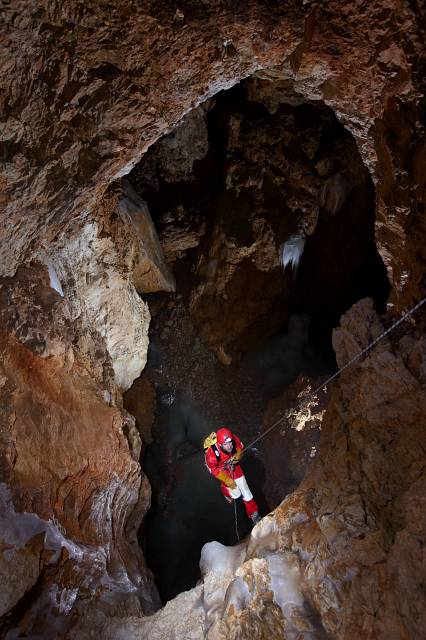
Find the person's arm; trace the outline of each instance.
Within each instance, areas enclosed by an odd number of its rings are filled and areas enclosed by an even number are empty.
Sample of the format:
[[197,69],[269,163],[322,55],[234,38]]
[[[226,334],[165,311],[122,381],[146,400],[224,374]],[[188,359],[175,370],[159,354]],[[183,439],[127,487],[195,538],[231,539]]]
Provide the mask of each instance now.
[[233,457],[234,462],[238,462],[241,458],[244,447],[243,443],[242,442],[238,437],[234,435],[234,440],[236,451]]

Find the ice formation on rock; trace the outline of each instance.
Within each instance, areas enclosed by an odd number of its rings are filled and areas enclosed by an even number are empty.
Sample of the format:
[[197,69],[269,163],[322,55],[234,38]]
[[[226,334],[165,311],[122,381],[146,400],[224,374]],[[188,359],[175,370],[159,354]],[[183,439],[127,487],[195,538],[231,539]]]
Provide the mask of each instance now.
[[51,288],[55,290],[63,297],[64,297],[64,293],[55,268],[52,262],[49,260],[47,264],[49,276],[50,278],[50,284]]
[[280,264],[284,270],[289,264],[292,269],[297,269],[303,252],[306,239],[304,235],[300,233],[295,233],[280,247]]

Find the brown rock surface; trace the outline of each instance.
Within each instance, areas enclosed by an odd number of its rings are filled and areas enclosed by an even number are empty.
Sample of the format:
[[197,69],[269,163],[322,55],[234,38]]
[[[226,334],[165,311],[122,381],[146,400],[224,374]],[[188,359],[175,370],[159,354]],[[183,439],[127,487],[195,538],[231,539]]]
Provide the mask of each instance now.
[[[121,237],[121,243],[125,245],[120,250],[123,260],[134,260],[132,279],[134,286],[139,293],[149,293],[161,291],[174,291],[175,285],[173,276],[164,262],[163,252],[157,237],[156,231],[146,204],[138,196],[127,181],[123,181],[123,190],[118,201],[118,209],[130,229],[126,229],[130,237],[130,242],[124,243]],[[118,245],[119,232],[114,239]],[[130,235],[134,230],[134,236]]]
[[[284,293],[284,279],[279,267],[279,258],[273,235],[265,220],[256,219],[253,223],[253,240],[246,243],[240,243],[218,226],[214,230],[207,254],[202,256],[197,266],[197,273],[202,279],[201,284],[192,290],[190,307],[204,341],[215,349],[222,361],[227,358],[228,348],[243,343],[247,346],[250,333],[257,335],[263,331],[255,324],[261,324],[267,314],[270,331],[282,324],[285,314],[285,309],[277,310],[273,308],[277,300]],[[275,322],[271,322],[271,316],[275,316]],[[262,305],[257,304],[261,297]]]
[[[92,209],[97,193],[110,181],[127,173],[160,135],[172,129],[190,108],[255,72],[269,85],[274,80],[291,82],[297,95],[327,102],[353,134],[378,187],[377,240],[395,289],[395,303],[404,304],[418,293],[424,268],[414,267],[419,236],[425,236],[420,214],[424,205],[424,189],[414,183],[414,174],[421,177],[424,158],[416,104],[422,74],[416,60],[423,41],[410,6],[392,1],[384,6],[359,0],[342,10],[341,4],[333,1],[324,6],[295,2],[270,6],[251,1],[243,8],[221,0],[201,4],[183,3],[183,19],[175,20],[176,12],[169,4],[120,2],[115,7],[101,3],[95,7],[49,3],[42,8],[11,2],[4,7],[4,44],[1,60],[3,91],[2,137],[5,143],[1,178],[5,195],[1,255],[2,273],[11,275],[24,257],[28,259],[41,232],[51,236],[68,218]],[[407,237],[406,250],[401,254],[400,246]]]
[[[0,616],[2,616],[10,611],[24,595],[27,591],[33,587],[39,577],[41,566],[41,558],[42,540],[37,540],[30,539],[23,548],[16,547],[16,537],[9,545],[5,540],[1,540],[0,545],[0,574],[6,579],[3,584],[0,599]],[[10,514],[6,514],[2,510],[6,510],[6,504],[1,504],[1,519],[3,520],[6,515],[10,518]]]
[[[34,264],[19,270],[14,278],[4,278],[1,285],[2,311],[0,383],[1,408],[0,427],[0,476],[2,499],[0,514],[1,564],[3,580],[9,585],[2,599],[3,612],[12,607],[10,625],[17,624],[27,605],[33,605],[32,623],[44,633],[53,622],[45,618],[52,612],[49,597],[61,601],[70,595],[70,609],[77,597],[94,597],[108,591],[139,593],[148,611],[157,605],[156,595],[133,533],[149,505],[149,485],[141,473],[135,448],[141,441],[125,437],[134,430],[134,420],[114,404],[117,394],[110,359],[101,338],[96,342],[86,341],[88,351],[83,350],[84,333],[77,322],[71,323],[66,300],[51,287],[47,268]],[[37,588],[22,610],[19,601],[37,581]],[[35,546],[30,543],[35,534],[42,535]],[[67,614],[66,606],[58,606],[57,614]],[[37,607],[44,609],[44,615],[38,616]]]
[[[303,28],[302,13],[294,7],[288,7],[288,18],[254,3],[248,14],[217,2],[205,6],[192,6],[182,25],[174,20],[175,11],[169,4],[122,2],[113,8],[106,3],[91,7],[71,3],[58,6],[54,2],[42,8],[9,4],[3,10],[5,46],[2,51],[3,111],[2,134],[6,144],[2,179],[7,196],[2,234],[1,273],[12,274],[32,243],[49,224],[57,226],[82,211],[90,211],[100,190],[109,182],[127,173],[160,135],[172,129],[190,108],[263,66],[280,62],[297,45],[297,35]],[[299,19],[291,25],[291,16]]]

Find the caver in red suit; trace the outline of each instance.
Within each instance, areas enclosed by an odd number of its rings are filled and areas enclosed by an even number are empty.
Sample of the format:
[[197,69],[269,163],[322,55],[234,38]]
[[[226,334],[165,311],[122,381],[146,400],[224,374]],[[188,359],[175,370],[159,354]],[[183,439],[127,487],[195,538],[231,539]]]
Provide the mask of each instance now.
[[247,514],[254,522],[258,522],[260,519],[258,507],[249,488],[240,464],[235,464],[239,459],[243,449],[243,445],[239,438],[226,428],[222,428],[218,430],[216,435],[217,441],[207,449],[205,456],[206,464],[209,470],[215,477],[221,481],[221,491],[227,500],[236,499],[242,496]]

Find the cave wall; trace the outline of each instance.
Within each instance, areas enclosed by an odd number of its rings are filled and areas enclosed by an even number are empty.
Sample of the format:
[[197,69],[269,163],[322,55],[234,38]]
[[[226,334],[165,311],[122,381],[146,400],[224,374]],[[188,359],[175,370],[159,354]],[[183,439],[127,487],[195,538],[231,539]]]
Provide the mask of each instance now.
[[[166,259],[173,264],[201,338],[217,355],[220,361],[229,364],[235,357],[280,330],[292,311],[309,313],[318,334],[329,335],[343,313],[357,300],[372,295],[382,309],[388,296],[386,272],[375,246],[375,194],[371,177],[358,152],[354,138],[339,122],[332,110],[321,102],[305,101],[288,85],[286,95],[278,87],[273,105],[250,78],[188,113],[176,130],[153,145],[129,176],[129,180],[147,202],[154,217]],[[290,242],[302,245],[303,260],[296,268],[286,267],[284,255]]]
[[139,593],[145,610],[154,610],[159,602],[134,534],[126,532],[126,526],[137,527],[149,506],[150,496],[149,484],[139,467],[140,440],[132,417],[117,405],[118,392],[111,360],[104,340],[96,333],[90,338],[81,323],[71,318],[68,302],[52,287],[48,269],[42,264],[32,263],[19,269],[14,277],[2,279],[1,291],[0,373],[1,421],[0,485],[1,489],[0,534],[2,557],[2,604],[0,625],[2,632],[14,626],[28,607],[35,604],[30,618],[34,632],[47,633],[56,617],[67,613],[77,597],[98,597],[104,590]]
[[408,240],[404,253],[399,248],[409,235],[424,233],[421,220],[423,191],[412,178],[420,178],[424,149],[417,120],[421,73],[418,57],[422,43],[420,28],[416,24],[416,9],[420,20],[421,8],[407,3],[373,4],[360,0],[343,9],[337,1],[320,6],[313,2],[280,4],[249,1],[240,5],[214,0],[201,3],[185,2],[179,7],[154,3],[121,2],[113,7],[105,1],[90,7],[78,2],[17,5],[8,2],[3,11],[5,46],[2,52],[2,123],[3,151],[2,178],[5,214],[2,226],[1,273],[9,275],[34,252],[41,233],[52,236],[67,219],[94,207],[98,196],[108,182],[128,172],[158,137],[171,129],[191,107],[255,72],[264,93],[276,92],[275,82],[294,83],[298,93],[307,98],[323,101],[334,109],[342,123],[353,133],[362,155],[378,187],[377,242],[394,286],[395,303],[401,305],[418,293],[423,270],[415,266],[418,244]]
[[[116,594],[117,600],[134,600],[134,611],[153,611],[160,603],[136,539],[136,532],[150,504],[150,485],[139,464],[141,442],[133,417],[122,408],[122,393],[142,371],[147,357],[150,310],[137,292],[174,289],[174,280],[163,260],[148,208],[125,182],[106,193],[89,219],[82,214],[51,242],[39,244],[38,259],[18,268],[14,276],[2,278],[0,289],[1,305],[1,448],[0,477],[2,496],[0,535],[3,553],[2,575],[5,581],[2,630],[13,627],[31,605],[31,628],[44,634],[57,616],[66,615],[77,597],[101,597],[106,590]],[[17,559],[21,562],[21,577],[14,578]]]
[[[78,595],[102,595],[107,589],[140,594],[144,610],[151,611],[158,603],[140,554],[134,546],[134,532],[149,502],[149,489],[137,462],[139,443],[132,419],[120,408],[122,388],[129,383],[117,376],[116,356],[136,354],[134,373],[142,368],[146,357],[148,312],[135,290],[133,267],[122,264],[117,244],[123,235],[134,238],[123,219],[113,231],[102,208],[109,183],[126,175],[158,137],[172,129],[189,109],[253,73],[256,90],[272,99],[280,86],[329,105],[352,134],[376,185],[376,240],[393,286],[392,299],[396,312],[420,296],[424,283],[424,156],[419,119],[420,65],[417,57],[423,41],[415,20],[421,13],[415,2],[379,4],[358,0],[343,8],[339,2],[240,3],[217,1],[171,3],[46,2],[42,5],[11,0],[2,7],[1,94],[1,215],[0,220],[2,396],[1,438],[2,516],[0,534],[2,572],[9,590],[1,602],[3,612],[12,611],[5,626],[14,626],[33,603],[38,601],[26,623],[44,634],[51,608],[59,616],[69,614]],[[96,267],[104,291],[127,293],[118,306],[139,329],[139,335],[127,331],[127,320],[115,336],[115,320],[102,321],[101,306],[88,308],[87,260]],[[397,531],[398,518],[416,521],[415,458],[401,446],[394,463],[408,470],[403,490],[393,488],[390,499],[402,507],[390,525]],[[385,548],[385,567],[373,573],[376,581],[357,602],[366,603],[387,580],[396,547]],[[326,614],[330,606],[319,600],[315,605],[331,631],[344,637],[349,627]],[[406,541],[419,533],[400,528],[400,546],[415,565],[414,546]],[[55,288],[46,261],[60,255],[52,271],[63,274],[65,298]],[[290,503],[285,503],[274,516],[285,535]],[[90,229],[91,256],[81,263],[80,249]],[[337,397],[344,392],[344,383],[337,386],[334,415],[343,411]],[[407,613],[396,608],[399,623],[409,629]],[[395,367],[402,367],[407,351],[394,353]],[[391,593],[401,593],[408,583],[401,579]],[[352,547],[352,538],[347,556],[339,556],[346,571]],[[354,441],[355,452],[363,451],[364,441]],[[47,541],[46,529],[53,529],[54,544]],[[20,565],[22,581],[10,577]],[[418,424],[416,408],[408,432]],[[372,477],[367,489],[377,495]],[[140,613],[139,605],[122,609]],[[370,637],[378,637],[372,620]],[[103,635],[116,637],[112,626]],[[392,613],[392,599],[383,610]],[[315,545],[314,556],[325,560]],[[350,513],[350,501],[345,501],[344,511]],[[392,473],[386,461],[383,473]],[[87,587],[86,575],[95,575]],[[78,612],[84,616],[84,598]],[[28,526],[27,514],[36,518]]]

